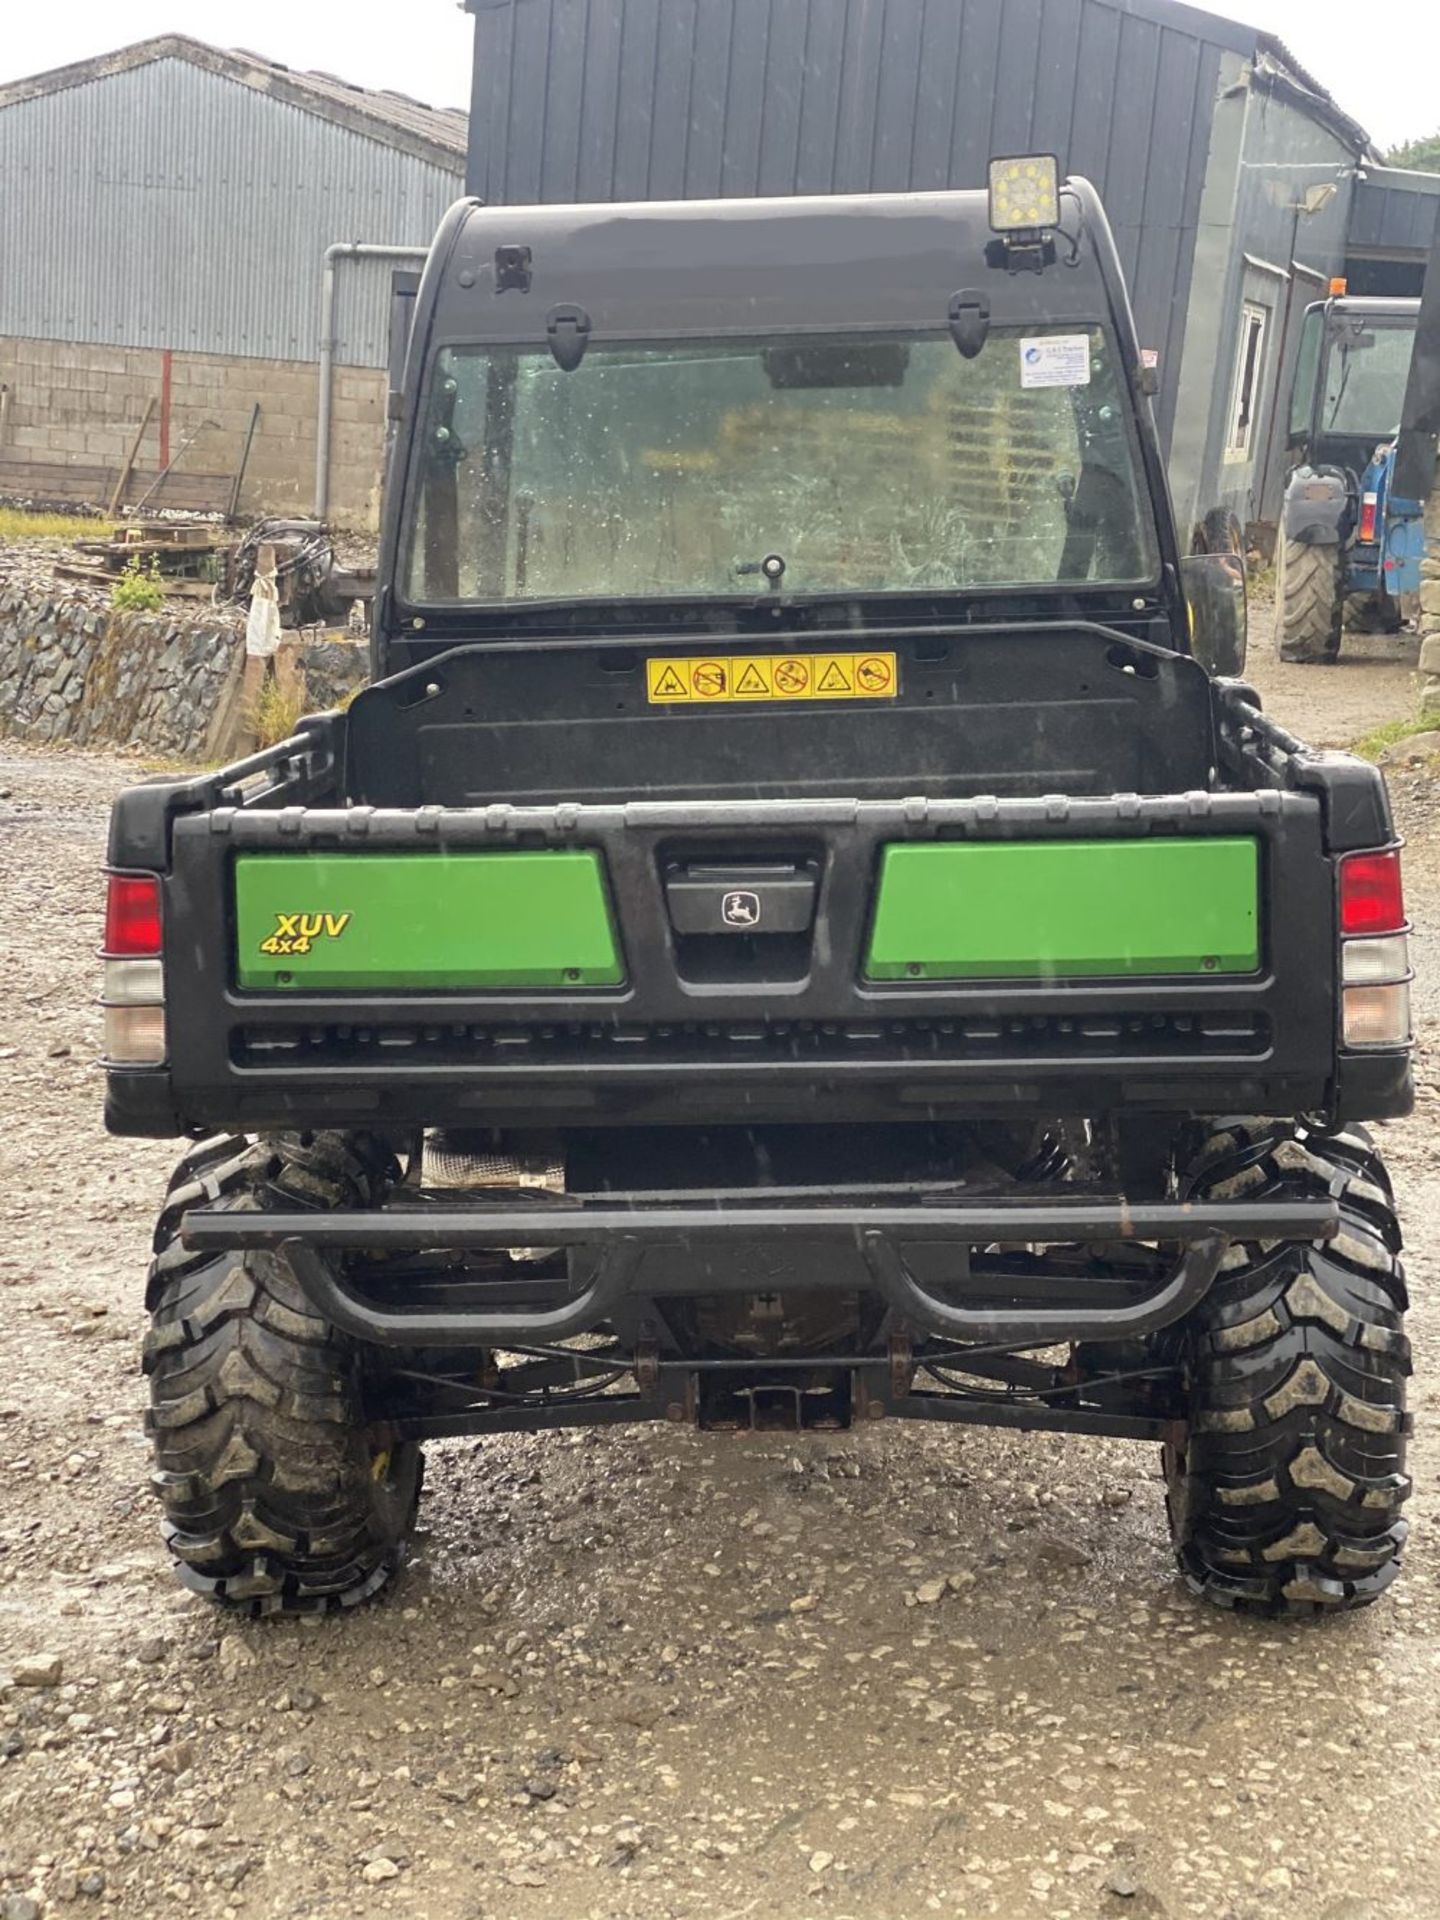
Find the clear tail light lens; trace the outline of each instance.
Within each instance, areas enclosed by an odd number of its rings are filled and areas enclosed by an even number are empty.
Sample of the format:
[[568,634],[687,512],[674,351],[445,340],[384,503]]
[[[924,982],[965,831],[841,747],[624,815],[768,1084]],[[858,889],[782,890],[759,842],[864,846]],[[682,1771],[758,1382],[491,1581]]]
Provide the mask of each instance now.
[[1407,981],[1411,976],[1407,936],[1402,933],[1371,938],[1346,940],[1342,946],[1342,977],[1345,985],[1395,984]]
[[165,1011],[161,1005],[118,1005],[106,1007],[104,1018],[104,1044],[105,1064],[123,1066],[153,1066],[162,1064],[166,1057]]
[[1378,502],[1378,493],[1366,492],[1362,497],[1362,503],[1358,533],[1358,538],[1362,543],[1373,543],[1377,536]]
[[162,1004],[164,998],[163,963],[158,959],[105,960],[102,1004],[108,1007],[154,1005]]
[[1343,1038],[1346,1046],[1395,1048],[1407,1044],[1411,1038],[1409,984],[1346,987],[1343,992]]

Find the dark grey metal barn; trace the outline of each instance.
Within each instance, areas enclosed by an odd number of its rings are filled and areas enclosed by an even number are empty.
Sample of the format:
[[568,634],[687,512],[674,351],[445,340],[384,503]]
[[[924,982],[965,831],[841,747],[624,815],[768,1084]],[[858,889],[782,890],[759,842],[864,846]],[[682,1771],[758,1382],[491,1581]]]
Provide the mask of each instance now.
[[1348,221],[1367,136],[1272,37],[1172,0],[467,0],[476,22],[468,186],[489,200],[519,203],[980,187],[991,155],[1045,150],[1099,185],[1116,231],[1144,343],[1159,356],[1158,414],[1183,523],[1195,528],[1272,518],[1284,469],[1275,398],[1288,382],[1300,308],[1345,268]]

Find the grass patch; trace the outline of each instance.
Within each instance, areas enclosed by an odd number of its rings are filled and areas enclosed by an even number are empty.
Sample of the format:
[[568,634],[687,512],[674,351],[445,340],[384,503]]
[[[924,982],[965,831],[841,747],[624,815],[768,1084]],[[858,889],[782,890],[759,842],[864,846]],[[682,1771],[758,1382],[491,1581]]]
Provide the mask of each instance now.
[[111,605],[120,611],[155,612],[164,607],[165,591],[157,557],[152,555],[147,568],[137,554],[127,561],[111,592]]
[[1352,750],[1359,756],[1372,762],[1377,762],[1385,749],[1415,735],[1437,731],[1436,723],[1408,717],[1390,721],[1370,731],[1354,742]]
[[73,540],[82,538],[107,539],[114,533],[114,523],[97,516],[34,512],[25,510],[0,507],[0,540],[49,539]]
[[277,678],[267,677],[255,701],[252,720],[260,749],[275,745],[291,737],[304,711],[303,693],[297,688],[282,687]]

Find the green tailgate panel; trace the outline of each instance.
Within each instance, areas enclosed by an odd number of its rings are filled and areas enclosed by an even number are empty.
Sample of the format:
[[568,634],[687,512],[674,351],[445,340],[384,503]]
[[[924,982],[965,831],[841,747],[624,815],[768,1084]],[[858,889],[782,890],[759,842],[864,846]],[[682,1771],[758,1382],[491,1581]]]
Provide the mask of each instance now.
[[624,979],[600,856],[590,851],[501,851],[404,854],[241,854],[234,863],[239,987],[252,990],[443,990],[614,986]]
[[1259,855],[1255,839],[1235,837],[1175,839],[902,844],[885,849],[865,973],[867,979],[1034,979],[1142,975],[1200,975],[1253,972],[1259,964]]

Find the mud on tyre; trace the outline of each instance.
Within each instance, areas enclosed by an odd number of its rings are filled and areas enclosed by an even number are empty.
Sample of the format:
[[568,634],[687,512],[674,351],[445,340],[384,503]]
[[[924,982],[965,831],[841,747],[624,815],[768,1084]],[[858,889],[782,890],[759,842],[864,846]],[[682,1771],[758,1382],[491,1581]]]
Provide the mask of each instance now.
[[1344,615],[1343,562],[1337,547],[1281,540],[1276,595],[1276,627],[1279,657],[1285,662],[1305,664],[1332,663],[1341,651]]
[[187,1156],[176,1171],[157,1230],[147,1298],[152,1324],[145,1343],[156,1488],[165,1509],[164,1532],[184,1584],[225,1606],[252,1614],[317,1612],[356,1605],[381,1591],[400,1565],[418,1497],[422,1460],[415,1444],[392,1445],[364,1420],[360,1358],[352,1343],[313,1311],[283,1255],[268,1251],[191,1252],[178,1239],[181,1217],[189,1206],[321,1208],[372,1201],[386,1176],[388,1156],[362,1139],[315,1133],[250,1142],[236,1136],[208,1142]]
[[1406,1299],[1392,1191],[1378,1154],[1362,1129],[1325,1135],[1296,1126],[1237,1121],[1218,1126],[1191,1162],[1186,1196],[1199,1200],[1337,1197],[1341,1214],[1340,1234],[1327,1244],[1236,1244],[1204,1305],[1180,1330],[1181,1354],[1189,1391],[1189,1427],[1184,1446],[1166,1449],[1167,1507],[1179,1565],[1191,1588],[1220,1605],[1264,1613],[1332,1611],[1367,1605],[1396,1577],[1407,1528],[1400,1511],[1411,1486],[1403,1471],[1409,1420],[1403,1408],[1411,1354],[1402,1328]]

